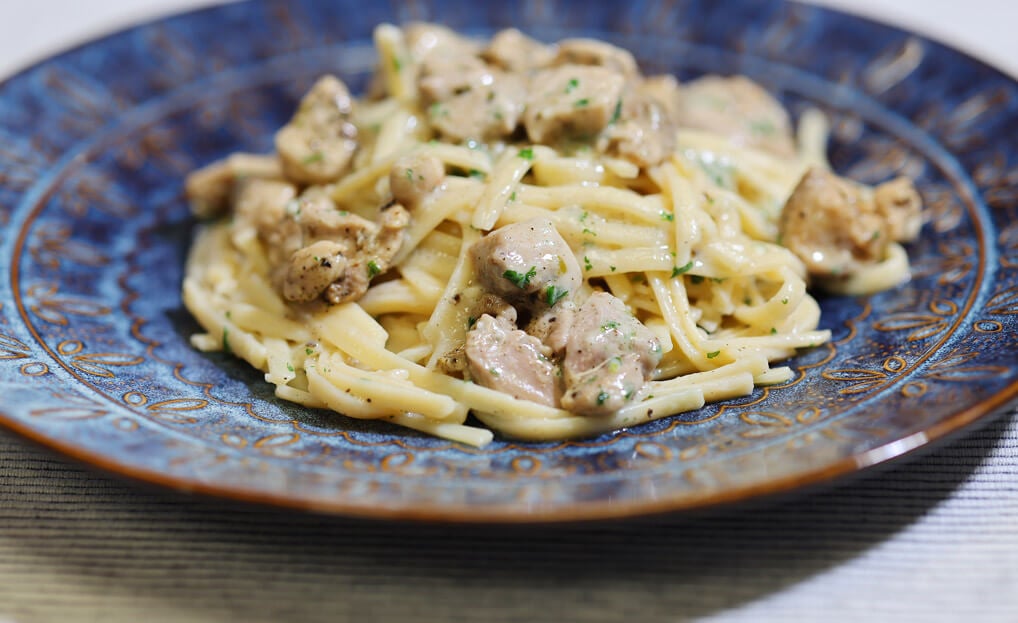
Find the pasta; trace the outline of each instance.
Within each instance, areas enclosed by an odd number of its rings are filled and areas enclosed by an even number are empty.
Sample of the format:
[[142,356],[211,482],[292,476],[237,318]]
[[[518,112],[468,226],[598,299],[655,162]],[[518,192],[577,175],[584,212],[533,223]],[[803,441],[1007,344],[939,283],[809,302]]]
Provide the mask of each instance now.
[[[668,77],[641,77],[629,53],[601,42],[573,39],[546,46],[510,29],[483,45],[434,25],[418,24],[403,29],[384,24],[375,31],[380,65],[370,96],[356,102],[336,78],[322,78],[305,98],[293,121],[277,133],[274,155],[236,155],[194,173],[186,186],[196,215],[232,214],[204,224],[188,257],[183,302],[205,331],[191,338],[196,349],[229,352],[262,371],[281,399],[358,418],[378,419],[478,447],[492,441],[494,431],[525,440],[549,440],[598,434],[691,410],[792,378],[791,369],[769,365],[829,340],[830,332],[817,329],[821,308],[806,289],[812,279],[836,291],[863,292],[891,287],[908,277],[908,257],[897,242],[824,233],[827,246],[797,250],[783,235],[816,244],[789,212],[841,209],[807,183],[830,175],[823,154],[826,122],[816,110],[805,114],[794,139],[784,109],[747,79],[709,77],[682,87]],[[832,188],[867,208],[865,225],[906,241],[918,231],[911,185],[871,189],[837,178]],[[703,112],[697,102],[720,98],[739,103]]]

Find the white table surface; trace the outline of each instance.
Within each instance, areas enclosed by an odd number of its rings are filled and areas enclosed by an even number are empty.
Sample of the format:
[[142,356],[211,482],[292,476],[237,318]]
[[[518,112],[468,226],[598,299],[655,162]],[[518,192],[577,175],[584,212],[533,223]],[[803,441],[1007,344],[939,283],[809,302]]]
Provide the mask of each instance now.
[[[487,621],[585,620],[608,621],[938,621],[1018,622],[1018,417],[1013,413],[936,453],[848,487],[740,515],[534,530],[387,526],[260,509],[240,508],[138,488],[62,460],[0,431],[0,621],[358,621],[473,621],[480,612]],[[0,0],[0,78],[63,49],[132,23],[211,3],[206,0]],[[817,0],[825,4],[898,24],[953,44],[1018,76],[1018,2],[986,0]]]

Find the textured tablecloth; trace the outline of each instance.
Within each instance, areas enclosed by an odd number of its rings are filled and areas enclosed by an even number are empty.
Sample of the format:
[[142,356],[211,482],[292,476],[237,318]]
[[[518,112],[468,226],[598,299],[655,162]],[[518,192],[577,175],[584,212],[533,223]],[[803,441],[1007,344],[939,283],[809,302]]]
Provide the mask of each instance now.
[[[1018,621],[1018,413],[1012,411],[949,445],[835,489],[708,514],[572,526],[460,527],[357,521],[241,506],[142,487],[101,475],[0,431],[0,622],[61,621],[574,621]],[[9,3],[0,10],[0,75],[62,44],[32,38],[30,20],[20,29],[10,20],[56,7],[59,36],[70,42],[144,13],[129,1],[94,3],[97,16],[82,14],[78,3],[47,0],[32,5]],[[985,35],[953,31],[962,46],[1015,67],[1014,5],[975,1],[963,5],[991,13]],[[937,35],[951,35],[960,3],[912,3],[916,23]],[[201,0],[162,0],[159,8],[201,4]],[[881,10],[876,2],[859,2],[852,7],[868,13]],[[136,11],[113,20],[112,3]],[[81,23],[59,9],[76,6]],[[895,18],[909,12],[899,4],[889,9]]]

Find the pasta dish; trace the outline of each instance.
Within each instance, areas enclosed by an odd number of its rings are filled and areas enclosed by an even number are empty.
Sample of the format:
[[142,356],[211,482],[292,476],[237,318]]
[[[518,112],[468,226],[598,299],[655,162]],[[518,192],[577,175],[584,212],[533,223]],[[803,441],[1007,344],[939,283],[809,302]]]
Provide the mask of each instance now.
[[773,363],[830,340],[830,332],[817,329],[821,311],[807,285],[842,293],[867,293],[893,287],[909,277],[908,257],[900,243],[916,238],[921,225],[921,201],[911,181],[900,177],[872,188],[835,175],[826,162],[826,119],[817,110],[802,114],[796,126],[776,99],[746,77],[706,76],[681,85],[671,76],[643,76],[630,52],[592,39],[568,39],[549,45],[508,29],[481,43],[434,24],[377,27],[378,68],[367,94],[357,100],[338,77],[323,76],[302,99],[292,119],[276,133],[274,154],[235,154],[190,174],[185,187],[194,213],[205,220],[191,249],[182,290],[185,305],[205,331],[191,339],[199,350],[229,352],[262,371],[280,399],[357,418],[379,419],[474,446],[490,443],[494,432],[528,441],[593,435],[700,408],[704,403],[750,394],[755,386],[786,382],[794,373]]

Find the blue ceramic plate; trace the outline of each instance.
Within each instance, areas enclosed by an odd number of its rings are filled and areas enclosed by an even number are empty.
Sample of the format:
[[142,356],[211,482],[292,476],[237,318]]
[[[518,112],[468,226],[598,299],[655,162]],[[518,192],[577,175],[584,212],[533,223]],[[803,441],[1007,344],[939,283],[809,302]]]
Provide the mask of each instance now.
[[[1018,85],[997,71],[934,42],[882,25],[816,8],[751,0],[617,3],[567,0],[502,3],[415,1],[393,10],[389,3],[281,1],[229,6],[175,17],[108,37],[43,62],[0,85],[0,265],[6,277],[0,287],[0,421],[28,437],[107,470],[169,486],[239,499],[355,515],[468,521],[555,520],[622,516],[713,505],[820,483],[906,453],[974,423],[1016,395],[1018,384]],[[832,163],[838,171],[871,182],[900,172],[916,178],[931,219],[911,249],[916,275],[905,287],[866,298],[822,298],[823,326],[833,331],[833,342],[792,359],[796,377],[786,385],[596,439],[556,443],[519,443],[501,439],[479,451],[379,423],[366,423],[277,401],[259,374],[228,356],[195,352],[186,339],[197,327],[181,305],[179,290],[193,223],[180,193],[186,172],[234,150],[265,150],[302,92],[323,71],[337,72],[356,88],[363,88],[374,63],[369,34],[376,23],[434,19],[476,36],[513,24],[547,41],[575,34],[603,38],[633,50],[646,72],[672,72],[684,78],[707,72],[750,74],[780,96],[795,113],[817,105],[833,118]]]

